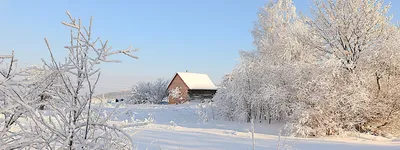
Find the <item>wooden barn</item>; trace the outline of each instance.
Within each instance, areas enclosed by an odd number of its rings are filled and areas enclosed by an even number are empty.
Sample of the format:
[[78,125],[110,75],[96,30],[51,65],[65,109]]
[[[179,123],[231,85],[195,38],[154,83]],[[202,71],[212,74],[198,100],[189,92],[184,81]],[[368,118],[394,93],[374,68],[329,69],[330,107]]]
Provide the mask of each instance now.
[[181,72],[177,72],[171,81],[168,86],[168,90],[169,94],[168,98],[169,104],[176,104],[192,100],[200,100],[204,101],[206,99],[211,99],[217,91],[217,87],[215,86],[211,80],[208,75],[204,74],[195,73]]

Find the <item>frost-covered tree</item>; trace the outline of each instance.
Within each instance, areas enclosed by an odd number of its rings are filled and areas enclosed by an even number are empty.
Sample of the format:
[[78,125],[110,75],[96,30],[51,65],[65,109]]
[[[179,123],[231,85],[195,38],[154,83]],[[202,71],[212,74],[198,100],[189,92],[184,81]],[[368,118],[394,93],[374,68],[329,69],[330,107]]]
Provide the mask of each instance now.
[[217,108],[210,108],[212,109],[216,109],[217,113],[217,117],[221,117],[218,119],[226,119],[230,121],[234,121],[236,117],[234,113],[236,105],[234,102],[233,96],[231,93],[232,89],[231,89],[234,84],[233,83],[233,75],[231,74],[227,74],[229,75],[224,76],[223,80],[219,86],[220,86],[215,95],[213,98],[215,105],[213,105]]
[[[11,93],[5,97],[13,101],[13,109],[15,108],[22,111],[24,118],[17,121],[25,121],[22,123],[16,122],[13,133],[7,132],[2,132],[0,137],[7,137],[5,140],[1,139],[0,149],[109,149],[131,149],[133,145],[129,136],[122,129],[108,124],[109,116],[102,118],[91,106],[91,101],[96,88],[95,88],[100,76],[100,69],[98,65],[105,62],[120,62],[117,60],[109,60],[108,57],[117,54],[123,54],[135,58],[131,53],[135,51],[130,48],[117,51],[111,51],[107,41],[103,41],[98,38],[92,38],[92,19],[88,28],[82,25],[81,20],[73,18],[67,11],[70,22],[63,22],[63,24],[71,29],[70,39],[70,45],[65,47],[68,53],[63,62],[59,62],[53,55],[53,51],[47,39],[44,39],[50,54],[50,63],[43,60],[45,73],[37,69],[22,72],[28,74],[26,79],[14,83],[19,86],[24,81],[28,81],[29,85],[18,89],[10,89],[8,85],[4,90],[2,84],[0,90]],[[38,110],[36,106],[41,97],[39,95],[44,93],[51,96],[47,102],[45,110]],[[9,112],[10,107],[2,108],[2,112]]]
[[311,65],[316,61],[313,50],[302,41],[302,37],[309,34],[308,28],[297,14],[296,9],[292,0],[280,0],[275,2],[271,2],[261,9],[259,15],[259,19],[253,31],[254,43],[257,48],[259,63],[259,67],[255,70],[264,76],[258,76],[260,81],[255,83],[262,83],[265,85],[261,86],[263,90],[259,97],[261,97],[268,103],[264,103],[263,110],[268,112],[268,118],[273,118],[284,121],[291,112],[291,104],[296,98],[297,87],[293,86],[296,82],[301,82],[302,78],[300,78],[304,72]]
[[[31,73],[34,68],[30,67],[23,69],[17,68],[17,61],[15,57],[14,52],[12,52],[12,55],[0,56],[0,66],[5,68],[0,68],[0,111],[1,115],[0,120],[0,149],[7,149],[12,148],[16,146],[20,146],[22,147],[31,144],[25,140],[33,140],[34,133],[28,132],[20,129],[29,128],[25,121],[27,120],[28,111],[25,106],[29,106],[33,108],[40,106],[40,91],[44,90],[51,85],[47,82],[40,82],[36,79],[29,79],[32,75]],[[24,99],[24,101],[17,101],[20,99]]]
[[295,135],[304,136],[319,136],[339,134],[349,131],[368,132],[377,134],[392,123],[400,120],[398,116],[400,110],[397,90],[398,86],[399,51],[398,46],[399,28],[391,22],[391,17],[387,13],[390,7],[379,0],[316,0],[312,10],[312,17],[298,16],[292,0],[279,0],[275,2],[271,2],[261,9],[258,20],[252,33],[254,37],[254,43],[257,49],[251,52],[241,53],[240,61],[228,78],[222,82],[222,88],[218,89],[214,99],[218,112],[223,118],[231,120],[245,120],[251,118],[262,120],[279,120],[287,123],[287,129]]
[[[3,129],[4,130],[9,127],[9,126],[14,119],[13,120],[9,111],[13,108],[9,108],[10,103],[12,102],[10,99],[12,93],[11,92],[11,86],[16,84],[17,83],[13,83],[13,79],[16,75],[16,70],[15,72],[16,66],[16,62],[14,54],[14,52],[13,51],[11,55],[1,55],[0,58],[0,66],[5,68],[1,68],[0,72],[1,76],[0,87],[0,91],[1,95],[0,98],[1,114],[4,116],[1,118],[5,120],[1,120]],[[8,64],[4,63],[4,62],[8,60],[9,60]]]
[[0,116],[0,144],[2,145],[6,144],[12,140],[12,138],[19,138],[18,133],[14,134],[15,136],[10,135],[11,126],[15,123],[17,123],[17,121],[21,116],[23,112],[13,101],[14,98],[20,95],[19,91],[14,91],[14,88],[19,86],[17,82],[14,81],[14,78],[20,73],[16,69],[17,62],[14,55],[13,51],[11,55],[0,55],[0,63],[1,67],[0,74],[1,74],[0,79]]
[[133,86],[131,99],[131,103],[136,103],[134,104],[141,103],[160,103],[164,98],[168,96],[168,92],[167,87],[169,83],[169,81],[160,78],[153,82],[143,82],[136,84],[138,85]]
[[[231,80],[224,80],[228,86],[218,91],[214,99],[218,103],[230,103],[220,98],[231,99],[237,108],[232,112],[238,117],[250,121],[251,117],[261,120],[284,120],[290,113],[290,102],[295,98],[296,88],[292,86],[297,80],[298,73],[300,73],[303,65],[312,62],[314,57],[307,45],[304,45],[299,38],[307,33],[305,24],[301,21],[297,15],[295,6],[291,0],[281,0],[276,2],[271,2],[261,9],[259,13],[259,20],[255,23],[255,27],[253,31],[254,43],[257,49],[251,52],[242,52],[240,62],[231,74]],[[230,109],[225,112],[231,112]]]
[[310,42],[314,47],[323,52],[322,55],[329,57],[334,57],[340,60],[344,68],[351,71],[355,69],[360,62],[360,58],[377,53],[385,49],[385,44],[393,35],[395,28],[390,21],[392,17],[387,14],[391,5],[385,5],[383,0],[338,0],[334,1],[330,0],[324,1],[317,0],[314,7],[311,10],[314,19],[307,19],[307,23],[308,23],[313,36],[318,38]]
[[[398,29],[390,22],[391,18],[387,13],[390,6],[385,4],[380,0],[351,0],[349,1],[339,0],[337,1],[316,1],[315,6],[312,10],[313,14],[313,19],[304,18],[308,24],[310,33],[306,38],[311,39],[307,44],[316,49],[321,59],[318,64],[309,75],[309,82],[298,82],[296,86],[301,87],[298,93],[297,109],[294,118],[297,133],[304,136],[315,135],[323,135],[340,134],[344,131],[375,132],[381,127],[386,125],[394,119],[390,117],[394,112],[400,111],[395,107],[399,102],[395,100],[398,94],[389,94],[396,85],[398,57],[398,48],[392,45],[397,45]],[[382,89],[382,84],[385,84],[386,89]]]

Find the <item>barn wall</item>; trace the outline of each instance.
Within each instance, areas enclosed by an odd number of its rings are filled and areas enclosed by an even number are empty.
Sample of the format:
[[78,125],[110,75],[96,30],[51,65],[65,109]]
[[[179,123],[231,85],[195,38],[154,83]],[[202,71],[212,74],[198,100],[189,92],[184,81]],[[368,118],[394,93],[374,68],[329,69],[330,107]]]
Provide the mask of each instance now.
[[188,94],[191,100],[199,99],[201,100],[208,99],[212,99],[216,92],[216,90],[189,90]]
[[[169,91],[176,88],[177,87],[181,87],[181,90],[182,96],[186,102],[187,98],[188,100],[188,90],[189,90],[188,86],[187,86],[179,75],[175,75],[175,76],[171,82],[168,88],[168,92]],[[169,104],[174,104],[176,103],[176,99],[172,98],[172,96],[170,96],[168,97],[169,101]]]

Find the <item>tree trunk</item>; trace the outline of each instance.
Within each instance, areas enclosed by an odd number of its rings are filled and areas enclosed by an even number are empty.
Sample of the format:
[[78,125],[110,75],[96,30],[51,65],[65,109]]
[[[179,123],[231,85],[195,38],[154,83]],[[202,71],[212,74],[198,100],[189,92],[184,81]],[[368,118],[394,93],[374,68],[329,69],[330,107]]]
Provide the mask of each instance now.
[[378,99],[379,95],[381,88],[380,82],[381,76],[380,78],[378,74],[377,71],[375,75],[376,75],[377,91],[377,95],[376,95]]
[[272,118],[271,114],[270,116],[269,114],[268,123],[271,124]]
[[247,120],[247,122],[250,122],[252,118],[251,113],[252,115],[251,110],[250,108],[248,111]]
[[252,131],[251,129],[252,137],[252,150],[255,150],[255,139],[254,135],[255,131],[254,126],[254,119],[251,119],[251,127]]

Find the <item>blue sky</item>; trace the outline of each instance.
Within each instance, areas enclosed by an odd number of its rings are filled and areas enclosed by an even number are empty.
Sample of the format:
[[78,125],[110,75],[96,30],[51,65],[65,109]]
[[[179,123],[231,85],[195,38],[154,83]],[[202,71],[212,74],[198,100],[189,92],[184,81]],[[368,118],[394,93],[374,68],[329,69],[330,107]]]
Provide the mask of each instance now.
[[[14,49],[17,57],[20,61],[19,67],[27,65],[40,64],[40,58],[46,58],[48,54],[43,38],[48,38],[59,59],[63,58],[64,51],[63,46],[68,44],[69,30],[62,25],[60,21],[67,21],[68,17],[64,13],[68,9],[74,17],[79,17],[88,23],[90,16],[94,16],[93,29],[95,35],[100,37],[104,40],[108,40],[115,50],[125,48],[130,45],[141,50],[136,53],[140,60],[134,60],[124,56],[116,57],[124,62],[120,64],[103,64],[102,79],[98,87],[98,92],[115,91],[124,88],[128,88],[138,81],[149,81],[160,77],[170,79],[176,72],[188,70],[192,72],[207,73],[217,85],[221,80],[222,76],[230,72],[237,62],[239,50],[250,50],[254,49],[252,42],[253,40],[250,32],[257,17],[257,10],[270,0],[203,0],[199,1],[189,0],[136,0],[80,1],[76,0],[70,1],[52,1],[48,0],[28,1],[12,1],[0,0],[0,54],[7,53]],[[307,13],[310,0],[294,0],[298,10]],[[399,14],[400,1],[392,1],[392,14]],[[394,16],[394,20],[398,20],[399,16]]]

